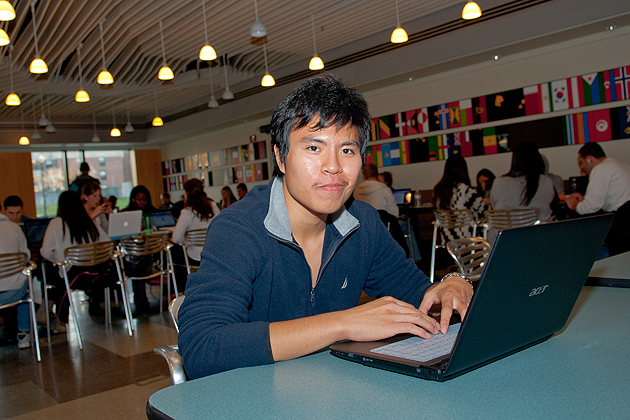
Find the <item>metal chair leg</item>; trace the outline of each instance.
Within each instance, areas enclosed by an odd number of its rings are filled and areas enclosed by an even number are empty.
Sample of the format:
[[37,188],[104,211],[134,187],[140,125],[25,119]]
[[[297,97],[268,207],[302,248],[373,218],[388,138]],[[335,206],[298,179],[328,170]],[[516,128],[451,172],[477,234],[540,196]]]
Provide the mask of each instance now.
[[79,326],[74,304],[72,297],[66,269],[65,270],[65,266],[63,270],[64,279],[66,290],[68,296],[69,304],[72,316],[74,326],[76,331],[79,348],[83,351],[83,344]]
[[31,322],[33,343],[34,343],[36,350],[37,360],[41,362],[41,355],[39,343],[39,338],[37,324],[35,307],[35,303],[33,295],[33,288],[32,277],[29,273],[28,277],[29,289],[29,302]]

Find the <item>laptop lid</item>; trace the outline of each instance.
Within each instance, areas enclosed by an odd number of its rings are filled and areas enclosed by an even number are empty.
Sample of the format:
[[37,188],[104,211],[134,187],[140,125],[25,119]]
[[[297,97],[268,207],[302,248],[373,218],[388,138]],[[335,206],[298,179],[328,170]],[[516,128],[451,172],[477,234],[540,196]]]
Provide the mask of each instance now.
[[[447,364],[440,358],[431,360],[425,363],[378,354],[370,350],[399,339],[365,343],[346,342],[330,346],[333,354],[368,365],[430,379],[443,380],[462,374],[541,342],[563,328],[573,308],[614,217],[611,214],[501,231],[493,246],[467,314],[461,326]],[[436,363],[442,363],[437,373],[424,368]]]
[[108,234],[111,240],[120,239],[124,237],[133,236],[140,234],[142,225],[142,211],[139,210],[125,212],[113,213],[109,214],[109,229]]
[[395,199],[396,204],[399,205],[408,204],[408,201],[406,201],[406,195],[412,191],[409,189],[397,189],[399,190],[394,190],[392,191]]
[[29,246],[38,244],[41,245],[48,225],[52,218],[44,218],[42,219],[30,219],[24,220],[23,224],[24,228],[25,235]]
[[176,222],[170,210],[165,210],[163,211],[159,211],[151,213],[151,218],[153,226],[159,228],[176,226]]

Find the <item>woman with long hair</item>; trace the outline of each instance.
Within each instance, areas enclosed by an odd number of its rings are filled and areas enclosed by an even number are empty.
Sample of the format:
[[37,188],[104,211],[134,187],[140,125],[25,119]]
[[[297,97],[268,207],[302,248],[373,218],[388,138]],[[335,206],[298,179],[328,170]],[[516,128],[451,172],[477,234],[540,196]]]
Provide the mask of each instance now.
[[[96,225],[86,211],[82,201],[78,194],[73,191],[65,191],[59,196],[58,205],[58,216],[51,220],[46,230],[40,252],[45,259],[57,262],[63,261],[65,249],[78,245],[111,240],[101,227]],[[57,318],[63,324],[67,323],[68,315],[68,298],[65,294],[65,288],[61,279],[63,273],[61,268],[59,272],[60,278],[52,281],[57,284],[57,293],[52,297],[57,307]],[[68,273],[69,280],[73,283],[70,287],[82,289],[81,284],[87,282],[87,275],[81,275],[86,271],[86,267],[71,267]],[[90,267],[89,272],[107,272],[109,277],[109,265],[106,261],[103,266]],[[104,281],[102,287],[107,287]]]
[[[490,208],[483,200],[483,199],[471,185],[466,162],[464,158],[458,154],[454,154],[448,158],[445,163],[443,176],[434,189],[433,200],[436,207],[442,210],[460,210],[467,209],[472,211],[475,221],[483,216],[483,212]],[[463,229],[460,228],[451,230],[442,229],[442,244],[452,240],[471,236],[472,232],[470,229]]]
[[107,215],[112,213],[112,207],[110,202],[102,197],[101,192],[101,187],[98,182],[90,180],[85,183],[81,188],[79,192],[83,204],[86,211],[93,221],[105,231],[108,231],[108,217]]
[[550,205],[555,197],[553,182],[548,176],[544,175],[545,169],[544,161],[535,144],[528,141],[523,141],[517,145],[513,151],[510,172],[494,180],[491,192],[491,201],[493,209],[515,209],[538,208],[540,213],[540,221],[548,221],[551,217]]
[[477,193],[485,199],[489,200],[485,202],[489,202],[490,193],[492,185],[496,176],[488,169],[485,168],[480,170],[477,174],[476,179],[477,184],[476,187]]
[[222,210],[235,203],[237,200],[229,186],[224,186],[221,191],[222,199],[220,203],[220,206],[221,210]]
[[[211,221],[220,211],[215,202],[208,198],[204,190],[203,183],[200,179],[190,179],[184,183],[184,193],[183,198],[185,205],[181,212],[174,230],[172,237],[173,242],[181,244],[185,241],[185,235],[187,231],[197,229],[207,229]],[[202,247],[194,246],[190,246],[187,250],[189,261],[191,265],[199,265]],[[182,286],[182,291],[186,281],[180,281],[186,278],[185,274],[181,273],[177,278],[178,284]],[[173,259],[183,261],[183,252],[179,258],[179,253],[174,253]]]

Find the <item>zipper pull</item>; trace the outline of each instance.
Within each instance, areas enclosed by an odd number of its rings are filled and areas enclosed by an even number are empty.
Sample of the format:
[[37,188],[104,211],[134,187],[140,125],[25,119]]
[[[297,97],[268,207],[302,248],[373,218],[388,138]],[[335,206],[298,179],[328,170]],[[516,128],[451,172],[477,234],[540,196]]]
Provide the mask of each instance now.
[[315,291],[314,286],[311,290],[311,302],[313,302],[315,297]]

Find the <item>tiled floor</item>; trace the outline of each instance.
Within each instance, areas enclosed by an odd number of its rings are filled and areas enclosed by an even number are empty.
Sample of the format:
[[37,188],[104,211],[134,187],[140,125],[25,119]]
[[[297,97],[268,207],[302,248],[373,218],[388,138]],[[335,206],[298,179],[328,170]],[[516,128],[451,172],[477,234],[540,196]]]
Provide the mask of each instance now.
[[[145,408],[148,397],[156,391],[170,385],[166,361],[153,353],[153,348],[166,344],[176,344],[177,335],[167,312],[157,314],[157,303],[153,302],[155,313],[133,319],[136,329],[132,338],[127,333],[124,314],[115,312],[113,326],[107,329],[103,317],[93,317],[88,314],[88,305],[85,301],[78,305],[78,317],[85,349],[80,351],[72,328],[68,328],[69,334],[53,335],[49,344],[44,331],[40,339],[42,362],[37,362],[35,348],[18,350],[17,345],[0,347],[0,419],[84,419],[97,420],[103,418],[146,419]],[[77,292],[78,301],[83,295]]]

